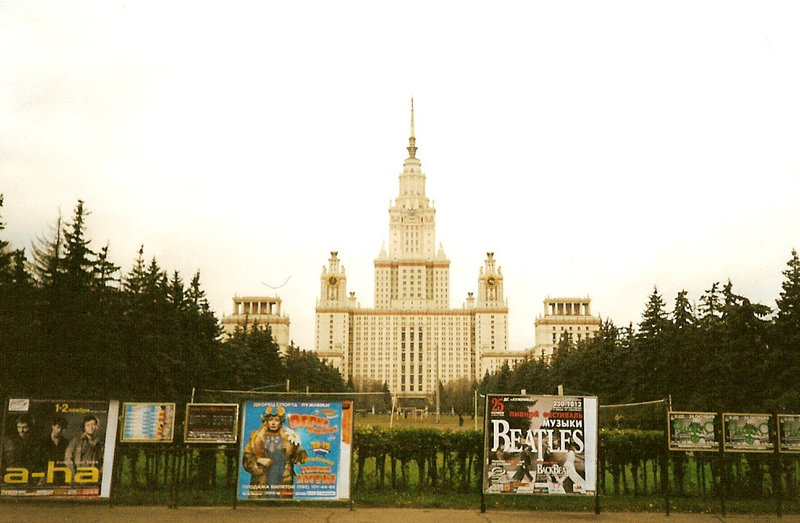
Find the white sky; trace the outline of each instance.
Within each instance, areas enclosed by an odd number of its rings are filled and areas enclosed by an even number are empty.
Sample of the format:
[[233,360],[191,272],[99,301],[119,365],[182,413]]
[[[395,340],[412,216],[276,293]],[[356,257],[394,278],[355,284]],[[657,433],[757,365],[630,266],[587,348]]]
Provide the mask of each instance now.
[[286,285],[277,292],[291,321],[291,336],[303,349],[314,347],[314,312],[321,268],[336,249],[348,274],[348,287],[365,307],[373,304],[373,261],[388,233],[388,204],[396,195],[408,136],[409,98],[414,95],[418,152],[437,211],[437,236],[451,261],[451,306],[460,307],[468,291],[474,291],[486,251],[493,251],[503,270],[510,311],[510,349],[524,349],[534,344],[533,322],[546,296],[591,296],[594,311],[622,325],[638,321],[654,284],[671,307],[677,292],[685,288],[695,301],[713,282],[731,279],[738,293],[773,306],[792,247],[800,247],[800,2],[573,2],[151,2],[5,1],[0,6],[0,193],[5,193],[4,236],[16,247],[27,247],[81,197],[92,212],[87,225],[96,250],[110,240],[112,259],[129,271],[140,244],[168,270],[180,270],[186,280],[199,268],[211,305],[219,315],[231,312],[231,296],[273,294],[262,282]]

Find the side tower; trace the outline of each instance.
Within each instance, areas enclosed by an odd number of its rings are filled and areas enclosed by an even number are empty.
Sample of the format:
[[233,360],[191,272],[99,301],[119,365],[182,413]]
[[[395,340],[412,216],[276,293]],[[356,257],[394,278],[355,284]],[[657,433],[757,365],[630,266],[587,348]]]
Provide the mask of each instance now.
[[320,279],[320,293],[316,308],[316,321],[315,344],[319,357],[329,362],[341,372],[346,378],[350,358],[348,357],[350,318],[350,313],[353,306],[354,297],[346,297],[346,275],[344,266],[340,264],[337,251],[332,251],[327,266],[322,268]]
[[247,296],[243,297],[235,296],[233,300],[233,313],[223,317],[221,323],[224,333],[229,336],[233,335],[237,327],[241,328],[247,325],[269,326],[274,340],[278,345],[282,354],[286,354],[289,344],[289,332],[290,322],[289,318],[281,313],[282,298],[265,296]]
[[584,298],[570,297],[556,297],[552,298],[548,296],[544,301],[544,315],[536,318],[534,322],[535,334],[535,345],[534,349],[537,356],[550,357],[562,338],[566,337],[575,342],[592,337],[596,334],[602,322],[600,316],[593,316],[591,312],[591,300],[588,296]]
[[487,257],[480,271],[478,279],[478,295],[475,305],[475,349],[478,359],[481,363],[476,379],[481,379],[486,371],[496,367],[494,360],[501,356],[506,357],[508,342],[508,304],[504,297],[504,285],[502,271],[496,263],[493,252],[487,252]]

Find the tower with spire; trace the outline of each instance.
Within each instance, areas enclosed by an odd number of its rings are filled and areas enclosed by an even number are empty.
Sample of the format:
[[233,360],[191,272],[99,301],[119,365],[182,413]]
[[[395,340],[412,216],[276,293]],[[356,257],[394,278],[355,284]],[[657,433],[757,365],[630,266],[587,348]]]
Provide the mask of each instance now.
[[439,383],[459,379],[480,380],[486,371],[499,368],[501,361],[521,359],[521,354],[510,355],[507,351],[507,326],[508,308],[503,293],[503,275],[491,252],[478,273],[478,299],[470,292],[461,308],[450,308],[449,277],[450,263],[441,245],[436,245],[434,203],[426,196],[426,177],[417,154],[414,115],[414,103],[412,97],[408,153],[399,176],[398,195],[390,202],[388,248],[384,243],[374,261],[374,308],[361,308],[353,292],[344,297],[345,275],[337,253],[332,253],[320,276],[320,294],[316,310],[316,349],[319,355],[335,365],[346,379],[350,376],[357,385],[369,382],[386,383],[391,391],[401,396],[424,397],[433,393]]
[[403,162],[403,169],[399,176],[399,191],[389,210],[389,251],[382,248],[375,260],[375,309],[397,309],[420,310],[445,309],[449,307],[449,261],[445,256],[442,247],[437,253],[435,247],[435,209],[432,202],[427,198],[425,188],[426,177],[416,156],[417,149],[414,128],[414,110],[412,97],[410,132],[408,151],[409,155]]

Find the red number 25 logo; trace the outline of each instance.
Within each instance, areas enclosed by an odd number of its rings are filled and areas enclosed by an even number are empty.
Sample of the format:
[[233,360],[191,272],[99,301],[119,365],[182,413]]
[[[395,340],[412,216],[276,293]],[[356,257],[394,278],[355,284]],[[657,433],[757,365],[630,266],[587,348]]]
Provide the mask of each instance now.
[[491,412],[500,412],[504,411],[504,404],[501,398],[494,397],[492,398],[491,399]]

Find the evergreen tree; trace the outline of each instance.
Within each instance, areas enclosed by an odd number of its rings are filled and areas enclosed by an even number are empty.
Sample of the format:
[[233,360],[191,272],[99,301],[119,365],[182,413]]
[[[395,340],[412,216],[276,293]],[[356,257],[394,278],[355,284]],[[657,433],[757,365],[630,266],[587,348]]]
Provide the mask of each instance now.
[[768,375],[770,379],[770,396],[776,400],[776,406],[794,412],[800,411],[800,387],[796,378],[800,375],[800,261],[796,250],[792,248],[791,257],[787,263],[787,267],[782,273],[785,278],[781,285],[782,289],[776,302],[777,314],[774,320],[768,358]]
[[686,329],[694,325],[696,321],[692,304],[688,300],[686,290],[681,290],[676,297],[672,315],[672,322],[675,327],[680,330]]
[[639,401],[643,401],[666,397],[668,385],[671,378],[667,363],[667,342],[666,337],[669,324],[668,316],[665,310],[665,303],[658,291],[657,287],[654,287],[642,316],[638,332],[634,340],[634,361],[636,366],[639,386],[635,388],[635,398]]
[[785,278],[781,285],[782,289],[776,302],[777,308],[777,316],[775,322],[777,328],[780,336],[791,336],[800,334],[800,259],[795,249],[791,249],[791,259],[787,262],[788,268],[782,272]]
[[725,390],[724,394],[715,399],[724,410],[737,409],[764,409],[767,383],[765,372],[767,355],[768,322],[766,318],[771,312],[770,308],[733,293],[733,285],[729,280],[723,289],[724,304],[722,311],[722,345],[724,352],[719,364],[724,369],[720,380]]
[[[6,283],[28,283],[30,279],[26,266],[27,262],[25,256],[24,249],[19,249],[13,250],[9,248],[9,242],[0,238],[0,285]],[[2,219],[2,215],[0,215],[0,231],[5,230],[5,224]],[[0,193],[0,209],[2,209],[4,201],[4,195]]]
[[143,244],[138,251],[138,255],[130,272],[125,277],[123,280],[123,289],[128,292],[134,294],[140,294],[144,288],[145,283],[145,273],[146,271],[143,252],[144,253]]
[[507,361],[504,361],[501,367],[498,372],[494,392],[502,394],[506,393],[512,393],[511,384],[511,370]]
[[48,288],[53,288],[59,283],[62,272],[63,256],[62,218],[60,212],[55,225],[50,227],[50,234],[37,236],[32,247],[33,269],[34,278],[39,285]]
[[95,267],[94,261],[95,253],[89,248],[90,240],[86,238],[85,221],[89,213],[85,208],[83,200],[78,200],[72,220],[65,228],[63,233],[64,243],[64,255],[63,264],[66,281],[71,288],[85,290],[89,287],[92,281]]
[[687,297],[687,291],[682,290],[677,294],[671,315],[672,321],[667,338],[668,351],[666,356],[669,379],[666,392],[670,395],[675,403],[683,405],[690,401],[695,393],[696,372],[703,364],[704,353],[696,347],[696,320],[693,307]]
[[97,259],[93,268],[93,280],[96,286],[102,289],[118,282],[118,278],[113,277],[119,271],[120,267],[114,264],[109,258],[109,246],[107,243],[97,255]]
[[718,317],[721,313],[722,305],[722,299],[720,296],[719,281],[712,284],[710,289],[706,290],[704,295],[700,299],[700,303],[699,310],[701,319],[706,319],[714,317]]
[[[0,238],[0,283],[11,281],[12,267],[12,253],[8,248],[9,242]],[[0,231],[5,230],[5,224],[2,220],[2,215],[0,215]],[[4,195],[0,193],[0,209],[2,209],[4,200]]]

